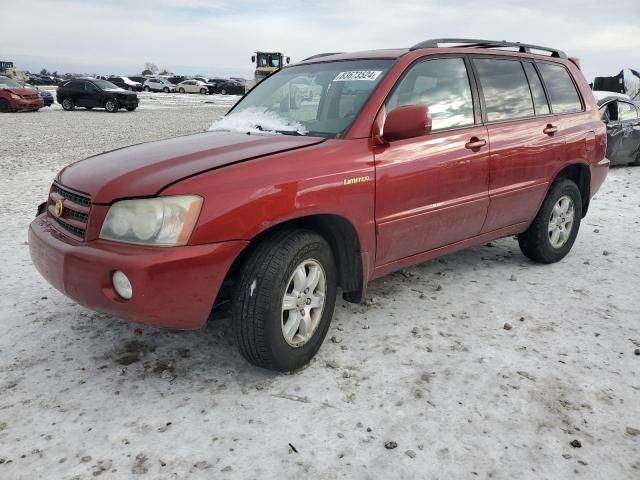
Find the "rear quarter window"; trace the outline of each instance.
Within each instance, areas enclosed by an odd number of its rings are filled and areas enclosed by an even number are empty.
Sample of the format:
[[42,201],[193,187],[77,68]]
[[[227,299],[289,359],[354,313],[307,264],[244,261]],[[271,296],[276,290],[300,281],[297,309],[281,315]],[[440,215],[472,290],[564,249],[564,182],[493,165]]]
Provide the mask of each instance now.
[[583,109],[581,100],[574,83],[567,69],[563,65],[544,63],[537,63],[537,65],[545,85],[549,98],[552,107],[553,113],[559,114],[580,112]]

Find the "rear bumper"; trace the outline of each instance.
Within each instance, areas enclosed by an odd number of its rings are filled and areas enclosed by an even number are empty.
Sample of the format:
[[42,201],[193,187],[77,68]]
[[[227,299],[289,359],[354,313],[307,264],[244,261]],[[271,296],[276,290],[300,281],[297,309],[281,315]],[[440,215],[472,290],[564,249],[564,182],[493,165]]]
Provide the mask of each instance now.
[[591,176],[590,195],[593,196],[599,189],[604,182],[608,173],[610,162],[607,158],[603,158],[603,159],[596,163],[592,165],[591,172]]
[[[32,261],[43,277],[58,290],[85,307],[132,321],[159,327],[189,330],[202,327],[208,318],[220,287],[232,263],[248,242],[236,241],[212,244],[166,248],[137,246],[99,240],[83,243],[71,240],[50,227],[46,214],[41,214],[31,224],[29,230],[29,245]],[[125,273],[133,285],[133,297],[129,300],[121,299],[113,288],[111,277],[115,269]]]

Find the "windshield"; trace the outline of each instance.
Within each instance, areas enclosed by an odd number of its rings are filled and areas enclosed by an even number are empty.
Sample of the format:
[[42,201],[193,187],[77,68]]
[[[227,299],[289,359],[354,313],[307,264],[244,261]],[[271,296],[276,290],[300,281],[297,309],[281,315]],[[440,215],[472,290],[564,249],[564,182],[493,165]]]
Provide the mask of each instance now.
[[211,130],[227,130],[244,132],[273,131],[280,133],[321,136],[339,138],[349,128],[372,93],[392,64],[394,60],[382,59],[322,63],[289,67],[282,70],[262,81],[234,107],[228,115],[213,125]]
[[20,84],[16,81],[7,77],[0,77],[0,87],[11,88],[22,88]]
[[111,82],[99,79],[92,79],[91,82],[93,83],[98,87],[103,90],[120,90],[120,88]]

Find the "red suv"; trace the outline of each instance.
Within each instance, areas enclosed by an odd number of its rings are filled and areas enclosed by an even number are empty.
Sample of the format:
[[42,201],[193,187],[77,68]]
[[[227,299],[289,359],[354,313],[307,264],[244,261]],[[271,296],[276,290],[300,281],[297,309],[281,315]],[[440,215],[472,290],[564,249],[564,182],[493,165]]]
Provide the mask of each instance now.
[[549,263],[561,260],[571,249],[591,199],[607,176],[606,132],[592,94],[577,64],[559,50],[517,43],[458,39],[429,40],[407,49],[317,55],[281,70],[260,83],[208,132],[119,149],[72,164],[59,173],[29,230],[30,255],[39,271],[56,288],[86,307],[133,321],[166,328],[197,329],[204,325],[215,306],[230,302],[239,351],[252,363],[269,369],[292,370],[308,362],[318,350],[329,328],[339,287],[348,301],[361,302],[369,280],[453,251],[501,237],[516,235],[523,253],[536,262]]
[[26,88],[16,81],[4,76],[0,76],[0,113],[5,113],[15,111],[36,111],[44,106],[44,101],[40,96],[37,91],[32,88]]

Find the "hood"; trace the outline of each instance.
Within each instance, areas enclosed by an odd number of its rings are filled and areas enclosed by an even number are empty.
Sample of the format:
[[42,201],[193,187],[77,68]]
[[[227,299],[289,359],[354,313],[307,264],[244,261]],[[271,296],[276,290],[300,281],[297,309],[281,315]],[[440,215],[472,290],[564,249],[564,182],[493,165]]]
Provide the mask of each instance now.
[[32,88],[23,88],[15,87],[17,88],[9,87],[3,87],[0,89],[22,96],[28,96],[32,95],[37,94],[36,90]]
[[123,148],[100,154],[72,164],[62,170],[56,180],[62,185],[90,195],[93,203],[107,204],[117,199],[157,195],[163,188],[180,180],[200,173],[232,164],[273,154],[306,147],[321,143],[326,139],[318,137],[279,135],[250,135],[242,133],[218,132],[207,132],[161,141],[141,144]]

